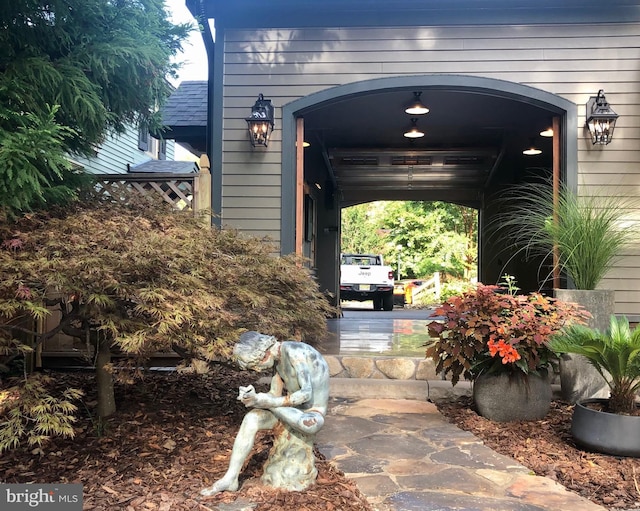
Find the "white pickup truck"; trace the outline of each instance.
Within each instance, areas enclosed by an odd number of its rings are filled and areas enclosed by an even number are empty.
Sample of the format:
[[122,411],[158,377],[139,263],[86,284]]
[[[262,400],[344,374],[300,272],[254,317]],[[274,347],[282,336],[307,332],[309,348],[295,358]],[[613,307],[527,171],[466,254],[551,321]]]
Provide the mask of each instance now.
[[362,301],[373,300],[373,309],[389,311],[393,310],[394,272],[390,266],[384,266],[382,255],[358,254],[341,254],[340,279],[340,300]]

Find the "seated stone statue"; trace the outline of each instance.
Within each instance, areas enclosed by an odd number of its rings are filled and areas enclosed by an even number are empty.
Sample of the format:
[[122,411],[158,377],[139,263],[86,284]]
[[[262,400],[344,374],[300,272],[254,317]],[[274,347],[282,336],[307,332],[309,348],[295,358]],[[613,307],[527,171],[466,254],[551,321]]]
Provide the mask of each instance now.
[[238,400],[251,409],[244,418],[234,443],[228,469],[225,475],[209,488],[203,489],[200,493],[206,497],[223,491],[237,491],[239,486],[238,478],[242,467],[254,444],[256,434],[259,430],[274,429],[279,422],[284,428],[277,428],[274,445],[264,466],[263,483],[275,487],[298,491],[305,489],[315,481],[317,473],[313,451],[313,444],[316,434],[324,424],[329,394],[329,370],[326,362],[319,352],[305,343],[294,341],[280,342],[274,337],[254,332],[245,332],[234,347],[234,359],[241,368],[262,372],[275,366],[269,393],[257,393],[251,385],[239,388]]

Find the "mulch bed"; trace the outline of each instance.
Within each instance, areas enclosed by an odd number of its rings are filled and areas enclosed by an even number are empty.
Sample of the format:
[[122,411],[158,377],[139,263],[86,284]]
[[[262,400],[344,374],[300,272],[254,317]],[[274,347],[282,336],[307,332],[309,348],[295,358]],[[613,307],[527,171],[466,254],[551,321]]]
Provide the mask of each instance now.
[[84,510],[177,511],[217,509],[220,504],[237,501],[255,504],[255,511],[278,510],[319,511],[368,511],[372,509],[354,483],[317,454],[319,475],[315,485],[303,492],[286,492],[261,486],[259,479],[272,442],[272,436],[267,432],[260,434],[241,476],[241,490],[233,493],[227,492],[206,498],[199,495],[201,489],[210,485],[224,474],[234,439],[246,410],[236,399],[238,386],[256,381],[257,373],[240,373],[222,367],[208,376],[171,373],[152,373],[133,385],[116,385],[118,412],[104,422],[95,417],[95,381],[92,373],[54,373],[60,387],[82,388],[85,392],[84,404],[80,404],[80,419],[76,424],[76,437],[72,439],[55,438],[41,449],[23,447],[4,453],[0,459],[0,481],[7,483],[80,483],[84,485]]
[[442,414],[459,427],[472,433],[484,441],[487,446],[500,453],[513,458],[539,475],[554,479],[568,489],[608,509],[631,509],[640,508],[640,459],[611,456],[583,451],[576,446],[572,439],[570,430],[573,405],[558,401],[554,401],[548,414],[543,420],[505,423],[494,422],[480,416],[474,411],[469,396],[453,401],[440,401],[437,405]]
[[[234,493],[227,492],[208,498],[200,497],[199,491],[221,477],[226,470],[233,441],[246,410],[236,399],[237,387],[256,381],[256,373],[241,373],[221,367],[215,373],[206,376],[172,373],[151,373],[133,385],[117,385],[118,412],[104,422],[95,419],[95,385],[92,373],[55,373],[59,385],[85,389],[74,439],[55,438],[41,449],[22,447],[3,454],[0,459],[0,481],[10,483],[80,483],[84,485],[84,510],[166,511],[209,510],[232,502],[253,504],[256,511],[295,509],[299,511],[372,511],[371,507],[354,483],[318,455],[319,476],[316,484],[304,492],[286,492],[263,487],[259,480],[273,437],[267,432],[260,435],[241,476],[241,490]],[[622,458],[586,452],[576,447],[570,435],[571,405],[556,400],[545,420],[513,423],[495,423],[477,415],[469,398],[437,403],[438,408],[451,422],[481,438],[487,446],[516,460],[538,474],[555,480],[567,488],[609,509],[640,509],[640,459]]]

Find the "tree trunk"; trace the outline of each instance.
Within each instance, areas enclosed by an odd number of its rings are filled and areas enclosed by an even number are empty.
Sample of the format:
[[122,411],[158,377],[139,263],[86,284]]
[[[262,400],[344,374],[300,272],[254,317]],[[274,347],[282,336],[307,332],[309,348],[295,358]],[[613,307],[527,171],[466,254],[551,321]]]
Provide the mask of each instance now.
[[629,389],[621,388],[623,389],[612,389],[609,401],[609,412],[617,414],[627,414],[632,415],[634,412],[636,407],[635,402],[635,392]]
[[116,411],[113,380],[112,374],[108,369],[111,359],[110,344],[108,340],[104,339],[100,339],[97,344],[96,373],[98,400],[97,412],[99,417],[108,417]]

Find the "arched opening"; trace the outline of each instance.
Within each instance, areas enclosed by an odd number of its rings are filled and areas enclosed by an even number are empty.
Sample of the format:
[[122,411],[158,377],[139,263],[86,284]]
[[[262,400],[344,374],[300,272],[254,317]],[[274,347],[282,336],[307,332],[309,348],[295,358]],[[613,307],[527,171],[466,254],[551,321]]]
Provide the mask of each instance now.
[[[369,80],[331,88],[294,101],[283,107],[282,228],[281,246],[283,254],[295,251],[296,119],[304,118],[304,137],[311,145],[304,152],[304,178],[307,200],[306,219],[313,222],[313,230],[306,229],[307,243],[312,243],[313,264],[322,288],[336,293],[338,280],[340,210],[345,206],[377,200],[439,200],[473,207],[479,211],[479,278],[486,282],[496,282],[504,268],[505,258],[496,254],[499,247],[486,245],[482,237],[491,213],[492,198],[504,188],[533,176],[553,176],[570,186],[575,186],[577,171],[577,143],[574,131],[577,121],[576,106],[562,97],[525,85],[488,78],[457,75],[417,75]],[[415,92],[421,92],[421,100],[431,111],[423,116],[405,114],[404,108],[414,97]],[[521,288],[536,288],[537,272],[523,267],[521,262],[513,262],[524,279]],[[412,122],[425,132],[425,137],[409,139],[402,136]],[[539,134],[553,124],[556,129],[552,139]],[[532,144],[543,152],[533,155],[522,154]]]

